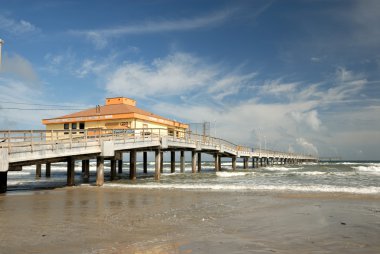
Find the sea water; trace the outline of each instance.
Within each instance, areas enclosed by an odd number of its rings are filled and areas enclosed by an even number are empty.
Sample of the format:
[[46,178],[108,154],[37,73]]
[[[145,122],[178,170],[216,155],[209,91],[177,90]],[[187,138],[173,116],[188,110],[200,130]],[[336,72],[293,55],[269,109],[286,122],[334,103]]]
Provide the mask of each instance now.
[[[215,172],[213,162],[203,162],[201,172],[196,174],[191,173],[191,162],[186,162],[185,167],[185,173],[179,173],[179,164],[176,165],[176,173],[170,173],[170,162],[164,162],[164,171],[159,182],[154,180],[154,162],[148,162],[148,174],[142,173],[142,162],[137,162],[137,181],[129,181],[129,163],[124,162],[123,172],[116,181],[109,181],[110,174],[109,163],[105,161],[105,187],[117,188],[182,189],[237,191],[287,191],[310,192],[332,192],[362,194],[380,194],[380,162],[331,162],[307,163],[296,165],[278,165],[256,168],[243,169],[243,162],[237,162],[237,171],[232,171],[230,162],[223,162],[221,172]],[[14,172],[8,172],[8,191],[62,187],[66,185],[67,169],[66,163],[52,163],[51,178],[44,177],[45,169],[42,165],[42,177],[35,178],[35,166],[25,166],[22,171]],[[77,160],[75,174],[75,184],[80,185],[83,181],[81,174],[81,162]],[[96,174],[96,161],[90,161],[90,184],[95,182]]]

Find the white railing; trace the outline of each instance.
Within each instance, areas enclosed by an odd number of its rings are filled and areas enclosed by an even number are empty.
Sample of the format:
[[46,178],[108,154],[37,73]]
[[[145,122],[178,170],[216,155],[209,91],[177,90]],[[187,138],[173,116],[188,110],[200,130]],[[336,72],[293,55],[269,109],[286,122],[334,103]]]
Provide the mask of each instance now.
[[219,150],[223,147],[225,151],[230,151],[234,153],[238,153],[242,156],[257,156],[288,158],[317,159],[309,155],[305,155],[260,149],[253,149],[249,147],[237,145],[223,139],[209,136],[196,134],[186,131],[178,131],[170,132],[166,129],[158,128],[145,128],[139,129],[120,129],[110,130],[106,129],[68,130],[32,130],[0,131],[0,148],[7,148],[9,154],[15,153],[30,152],[48,150],[54,150],[61,146],[65,146],[70,148],[81,147],[99,147],[102,141],[107,140],[112,140],[117,144],[128,143],[149,142],[158,141],[163,137],[167,137],[167,140],[192,144],[199,143],[204,146],[210,146],[215,147],[215,150]]

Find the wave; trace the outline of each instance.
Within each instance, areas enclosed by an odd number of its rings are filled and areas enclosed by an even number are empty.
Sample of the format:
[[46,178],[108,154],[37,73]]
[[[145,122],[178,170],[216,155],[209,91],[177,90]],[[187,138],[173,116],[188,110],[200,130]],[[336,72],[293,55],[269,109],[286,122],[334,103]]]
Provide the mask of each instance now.
[[231,177],[244,176],[249,174],[253,174],[253,172],[250,173],[246,172],[216,172],[216,175],[219,177]]
[[270,171],[285,171],[300,170],[304,168],[302,167],[296,167],[298,168],[292,167],[266,167],[263,169]]
[[138,189],[171,189],[194,190],[203,190],[226,191],[274,191],[297,192],[320,193],[341,193],[364,194],[380,194],[380,187],[361,187],[363,188],[355,187],[341,187],[324,185],[304,186],[278,185],[280,186],[272,185],[221,185],[199,184],[182,184],[178,185],[174,184],[142,184],[144,185],[136,184],[126,184],[106,183],[103,187],[115,188]]
[[372,164],[374,165],[364,166],[359,166],[353,167],[354,169],[358,171],[367,173],[369,174],[380,175],[380,165]]

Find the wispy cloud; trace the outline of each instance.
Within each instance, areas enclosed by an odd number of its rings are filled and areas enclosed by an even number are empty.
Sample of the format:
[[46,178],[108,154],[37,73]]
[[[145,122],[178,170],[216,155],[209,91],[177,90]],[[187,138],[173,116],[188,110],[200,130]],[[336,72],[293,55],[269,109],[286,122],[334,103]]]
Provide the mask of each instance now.
[[234,15],[238,9],[221,10],[207,15],[189,18],[185,18],[169,20],[153,20],[138,24],[131,24],[103,29],[73,30],[69,31],[70,34],[84,36],[93,43],[98,48],[104,48],[107,44],[109,38],[118,37],[125,35],[136,34],[144,34],[168,32],[184,31],[216,26],[222,24]]
[[40,29],[36,27],[36,26],[29,22],[21,19],[22,20],[16,20],[5,16],[0,14],[0,28],[3,32],[15,35],[21,35],[39,31]]
[[137,63],[125,63],[109,75],[106,87],[107,91],[112,94],[120,94],[127,90],[131,96],[140,97],[163,95],[172,95],[183,94],[189,91],[209,84],[217,74],[213,67],[208,66],[203,63],[196,57],[189,54],[181,53],[175,53],[165,58],[154,60],[151,64]]
[[21,79],[31,84],[35,85],[39,83],[39,80],[37,74],[34,69],[31,63],[25,58],[19,55],[15,54],[10,56],[7,54],[5,54],[3,61],[1,73],[5,75],[10,75],[18,79]]

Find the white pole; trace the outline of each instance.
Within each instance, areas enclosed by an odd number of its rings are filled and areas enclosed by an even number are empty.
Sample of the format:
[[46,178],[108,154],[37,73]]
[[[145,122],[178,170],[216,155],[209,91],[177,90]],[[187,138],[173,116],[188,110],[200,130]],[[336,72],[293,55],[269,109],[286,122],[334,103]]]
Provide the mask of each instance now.
[[1,38],[0,41],[0,72],[2,68],[2,46],[4,43],[4,42]]

